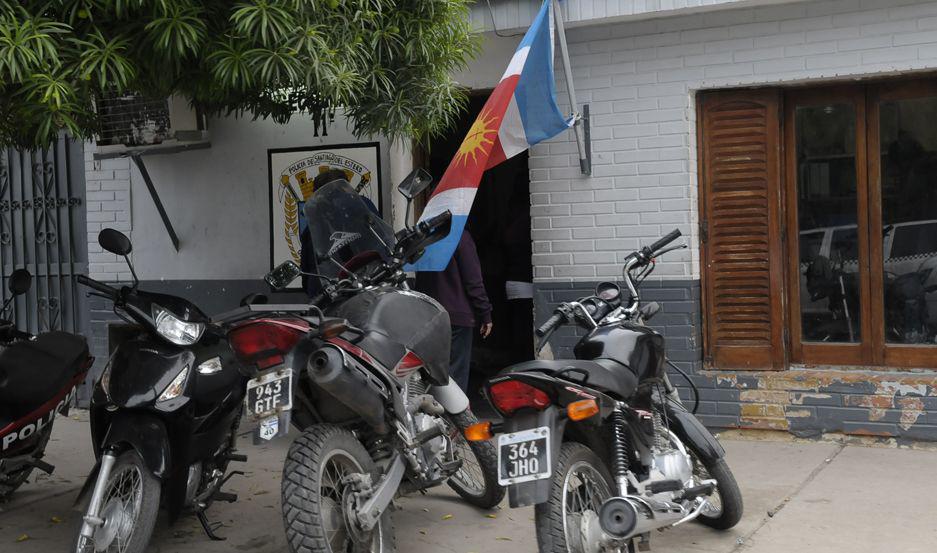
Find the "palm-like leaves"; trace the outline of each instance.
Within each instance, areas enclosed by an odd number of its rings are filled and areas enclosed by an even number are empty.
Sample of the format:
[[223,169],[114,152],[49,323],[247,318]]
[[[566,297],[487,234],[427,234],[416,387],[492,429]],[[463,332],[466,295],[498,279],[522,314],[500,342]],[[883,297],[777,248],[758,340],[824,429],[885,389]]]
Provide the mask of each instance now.
[[34,0],[0,0],[0,145],[36,146],[51,141],[62,128],[78,136],[91,136],[96,129],[93,107],[96,96],[116,90],[140,91],[151,94],[182,93],[213,113],[245,113],[284,122],[301,113],[323,121],[342,106],[357,133],[420,137],[438,133],[452,122],[465,97],[448,75],[479,48],[467,20],[468,0],[238,0]]

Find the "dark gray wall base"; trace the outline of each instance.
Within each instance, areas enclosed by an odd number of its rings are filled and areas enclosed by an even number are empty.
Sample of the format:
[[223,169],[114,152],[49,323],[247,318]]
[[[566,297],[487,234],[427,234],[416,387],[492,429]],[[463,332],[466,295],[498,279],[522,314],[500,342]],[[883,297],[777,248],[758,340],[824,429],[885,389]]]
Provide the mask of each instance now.
[[[937,372],[920,374],[828,369],[820,370],[793,369],[777,372],[750,372],[703,370],[703,351],[700,284],[698,280],[646,281],[640,289],[643,302],[658,301],[663,309],[649,324],[666,337],[667,356],[690,377],[699,390],[700,400],[697,414],[706,425],[714,429],[738,428],[787,431],[802,437],[816,437],[829,433],[917,440],[937,441]],[[538,325],[544,322],[558,303],[593,294],[596,282],[535,283],[535,317]],[[567,326],[553,336],[551,343],[555,358],[568,358],[583,331]],[[685,400],[691,400],[690,388],[682,376],[672,371],[671,378]]]

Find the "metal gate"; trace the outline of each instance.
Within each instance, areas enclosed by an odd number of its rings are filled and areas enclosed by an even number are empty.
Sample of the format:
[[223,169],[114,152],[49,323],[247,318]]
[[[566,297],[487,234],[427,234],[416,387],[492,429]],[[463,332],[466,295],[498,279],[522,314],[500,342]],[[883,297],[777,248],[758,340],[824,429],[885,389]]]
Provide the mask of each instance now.
[[9,298],[8,279],[14,269],[27,268],[33,276],[32,286],[28,293],[13,301],[1,317],[10,320],[15,318],[18,328],[34,333],[56,330],[78,333],[84,331],[86,317],[81,293],[77,288],[73,276],[87,273],[87,232],[84,202],[85,190],[83,145],[62,136],[55,145],[45,150],[22,151],[13,149],[0,150],[0,260],[3,278],[2,295],[4,303]]

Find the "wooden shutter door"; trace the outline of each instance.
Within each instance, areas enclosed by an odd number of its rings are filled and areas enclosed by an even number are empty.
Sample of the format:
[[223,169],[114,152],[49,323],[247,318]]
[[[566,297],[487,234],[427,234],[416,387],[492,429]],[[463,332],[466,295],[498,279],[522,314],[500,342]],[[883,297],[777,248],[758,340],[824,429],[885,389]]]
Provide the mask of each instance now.
[[703,94],[700,103],[701,198],[703,316],[707,365],[720,369],[778,369],[784,366],[782,291],[783,282],[782,239],[779,211],[781,189],[779,143],[779,93],[775,90],[736,90]]

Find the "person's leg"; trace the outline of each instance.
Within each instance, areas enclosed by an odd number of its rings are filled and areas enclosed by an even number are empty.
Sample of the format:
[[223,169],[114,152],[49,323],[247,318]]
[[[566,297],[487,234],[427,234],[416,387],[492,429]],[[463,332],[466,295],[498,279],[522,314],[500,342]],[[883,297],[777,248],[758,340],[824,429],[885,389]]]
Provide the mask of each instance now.
[[451,331],[450,376],[466,393],[468,388],[473,336],[474,329],[470,327],[452,326]]

